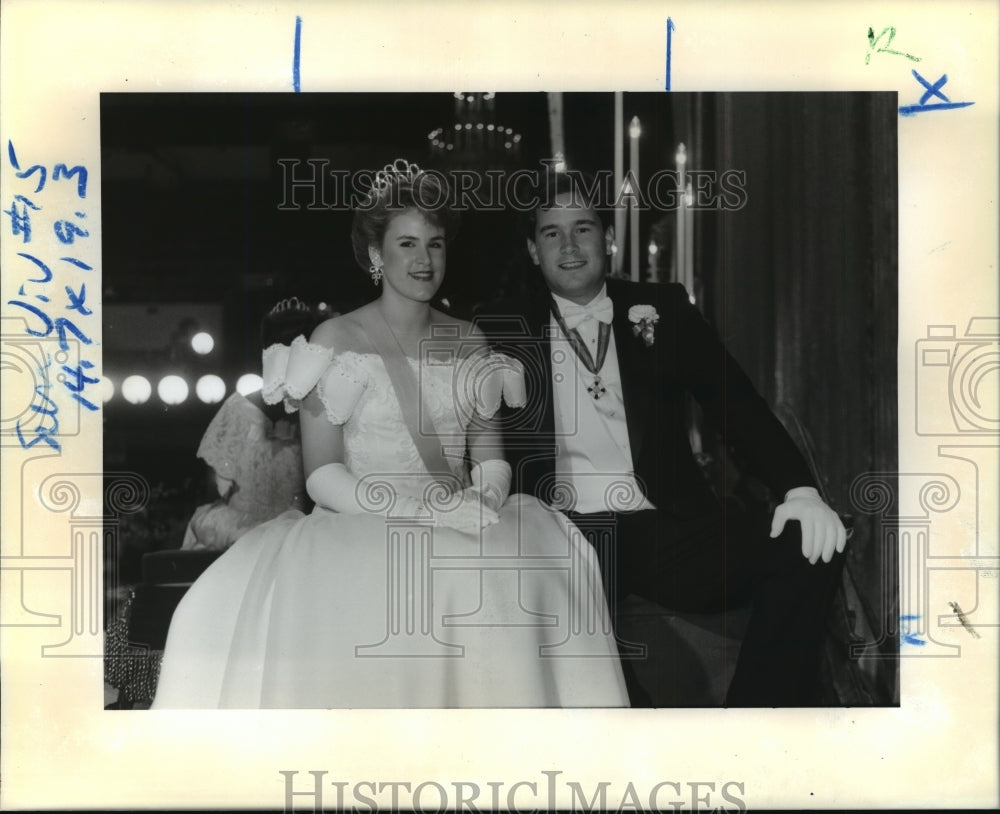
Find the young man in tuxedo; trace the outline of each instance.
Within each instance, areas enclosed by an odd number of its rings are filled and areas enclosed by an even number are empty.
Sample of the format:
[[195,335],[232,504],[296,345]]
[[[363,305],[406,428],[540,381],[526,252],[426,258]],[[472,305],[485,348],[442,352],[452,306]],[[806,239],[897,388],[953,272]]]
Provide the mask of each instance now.
[[[528,251],[544,285],[533,298],[486,309],[478,323],[496,348],[524,362],[529,404],[503,415],[506,451],[514,473],[513,490],[533,494],[563,510],[598,549],[610,607],[632,592],[673,610],[707,612],[750,599],[752,610],[726,706],[806,706],[818,703],[819,667],[827,611],[839,576],[846,535],[839,518],[819,497],[809,467],[784,428],[678,284],[636,284],[606,277],[614,233],[592,202],[587,177],[560,172],[545,176],[534,197],[537,206],[523,217]],[[723,440],[782,501],[772,516],[733,513],[713,492],[692,453],[686,417],[690,395],[722,431]]]

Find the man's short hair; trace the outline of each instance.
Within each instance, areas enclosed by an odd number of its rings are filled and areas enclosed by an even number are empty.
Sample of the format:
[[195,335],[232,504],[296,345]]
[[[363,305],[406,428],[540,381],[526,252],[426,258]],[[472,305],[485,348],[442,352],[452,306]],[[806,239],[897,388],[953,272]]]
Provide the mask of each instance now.
[[608,184],[609,178],[599,177],[581,170],[570,170],[556,171],[549,169],[539,174],[537,182],[526,198],[534,205],[520,212],[519,227],[523,238],[534,240],[538,211],[554,208],[558,195],[569,193],[579,197],[582,203],[592,208],[600,220],[604,232],[612,225]]

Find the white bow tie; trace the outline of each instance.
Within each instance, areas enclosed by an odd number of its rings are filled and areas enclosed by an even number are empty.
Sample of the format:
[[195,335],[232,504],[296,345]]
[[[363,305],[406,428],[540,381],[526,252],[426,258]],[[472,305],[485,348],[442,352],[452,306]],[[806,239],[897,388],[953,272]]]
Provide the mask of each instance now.
[[611,324],[613,316],[613,304],[610,297],[606,296],[584,306],[568,304],[561,308],[561,315],[568,330],[572,330],[576,328],[588,319],[595,319],[606,324]]

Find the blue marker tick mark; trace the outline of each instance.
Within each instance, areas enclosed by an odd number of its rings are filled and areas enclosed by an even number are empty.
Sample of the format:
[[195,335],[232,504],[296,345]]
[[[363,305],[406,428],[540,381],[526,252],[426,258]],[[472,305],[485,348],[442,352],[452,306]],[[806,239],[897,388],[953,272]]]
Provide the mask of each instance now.
[[68,257],[64,257],[60,259],[78,267],[84,270],[93,270],[93,267],[75,258]]
[[962,102],[958,103],[937,104],[921,105],[912,105],[900,107],[900,114],[904,116],[910,116],[924,111],[935,110],[948,110],[966,107],[974,104],[974,102]]
[[671,66],[672,44],[672,33],[674,29],[674,25],[671,18],[668,17],[666,30],[667,36],[666,61],[666,68],[665,91],[671,91]]
[[299,93],[301,89],[300,76],[301,40],[302,17],[296,15],[293,56],[293,88],[295,93]]
[[901,625],[900,636],[901,644],[908,644],[916,646],[924,646],[928,643],[921,638],[919,632],[911,632],[911,627],[910,623],[919,621],[920,615],[903,615],[900,617]]

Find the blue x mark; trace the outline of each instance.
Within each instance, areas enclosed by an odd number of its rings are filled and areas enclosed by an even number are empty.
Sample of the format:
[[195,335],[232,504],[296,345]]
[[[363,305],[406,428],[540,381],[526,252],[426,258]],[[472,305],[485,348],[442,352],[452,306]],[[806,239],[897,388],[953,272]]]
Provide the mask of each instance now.
[[947,82],[947,74],[943,75],[932,85],[915,70],[912,70],[914,77],[927,89],[921,98],[919,104],[924,105],[932,96],[936,96],[946,102],[951,102],[939,89]]
[[[925,79],[916,70],[910,69],[913,75],[925,89],[918,104],[899,107],[900,114],[906,116],[927,110],[953,109],[968,106],[974,104],[973,102],[963,102],[953,103],[940,89],[948,80],[946,73],[932,84]],[[927,105],[928,100],[935,97],[944,101]]]

